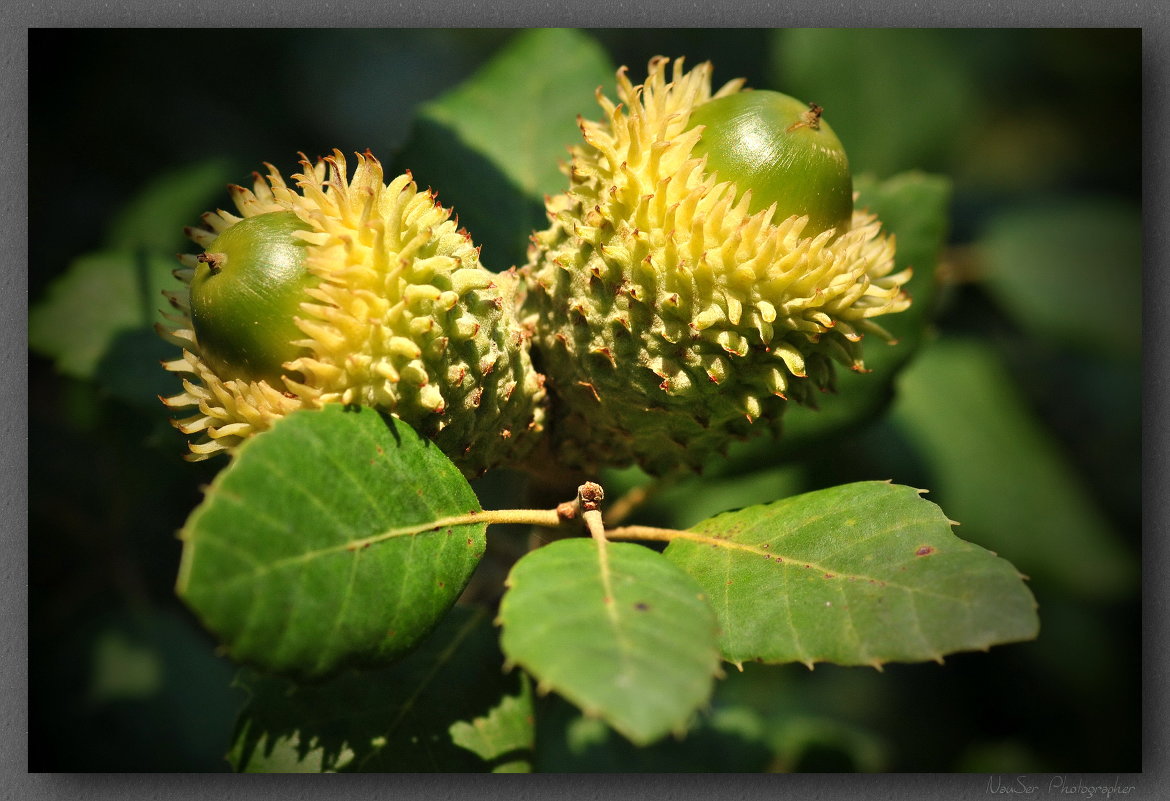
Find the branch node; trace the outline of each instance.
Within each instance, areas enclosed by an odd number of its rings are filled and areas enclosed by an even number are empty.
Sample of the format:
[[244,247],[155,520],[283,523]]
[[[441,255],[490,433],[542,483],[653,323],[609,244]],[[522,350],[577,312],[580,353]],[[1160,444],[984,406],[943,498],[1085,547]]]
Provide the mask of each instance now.
[[592,482],[586,482],[578,488],[578,501],[582,510],[586,512],[600,509],[601,502],[604,498],[604,490],[599,484]]

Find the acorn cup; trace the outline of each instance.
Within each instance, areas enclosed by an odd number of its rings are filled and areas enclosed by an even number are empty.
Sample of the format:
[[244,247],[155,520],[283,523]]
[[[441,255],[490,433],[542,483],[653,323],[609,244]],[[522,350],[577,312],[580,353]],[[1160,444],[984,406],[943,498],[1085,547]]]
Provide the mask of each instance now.
[[186,230],[204,253],[179,257],[183,268],[175,272],[186,286],[171,294],[173,328],[159,331],[183,349],[182,357],[163,365],[183,377],[184,392],[161,400],[171,408],[195,407],[195,413],[174,423],[182,432],[195,436],[187,458],[197,460],[230,450],[292,411],[331,403],[360,404],[391,413],[431,439],[469,476],[523,460],[541,435],[545,410],[544,378],[532,368],[526,336],[515,315],[517,280],[514,271],[498,274],[481,267],[478,249],[430,191],[420,192],[409,173],[384,184],[381,164],[370,154],[359,155],[351,178],[342,153],[338,151],[312,165],[302,155],[301,170],[290,187],[270,164],[267,178],[256,174],[254,189],[230,187],[239,216],[223,211],[203,215],[205,227]]
[[871,318],[907,309],[909,270],[894,273],[894,240],[882,234],[877,218],[853,207],[852,180],[844,150],[817,107],[774,92],[745,92],[739,79],[712,93],[709,63],[686,73],[681,62],[655,58],[644,85],[634,86],[622,68],[617,74],[619,106],[598,92],[604,122],[579,121],[585,143],[572,149],[568,191],[545,200],[551,226],[534,236],[522,274],[527,289],[520,317],[532,333],[534,358],[550,381],[552,448],[561,464],[586,470],[636,463],[653,475],[697,469],[732,441],[778,430],[789,401],[815,407],[817,392],[833,388],[833,361],[863,372],[860,342],[866,332],[891,340]]

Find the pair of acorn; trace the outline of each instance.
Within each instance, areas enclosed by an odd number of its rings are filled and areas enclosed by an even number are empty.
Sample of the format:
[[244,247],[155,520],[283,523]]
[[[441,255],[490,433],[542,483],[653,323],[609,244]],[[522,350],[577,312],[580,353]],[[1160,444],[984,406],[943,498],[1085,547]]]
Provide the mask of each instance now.
[[833,361],[861,371],[860,341],[865,332],[889,337],[871,318],[906,309],[908,271],[894,273],[894,245],[874,217],[853,208],[852,178],[843,148],[817,108],[776,92],[744,90],[738,79],[712,93],[709,63],[685,72],[681,61],[656,58],[641,86],[617,71],[619,106],[598,92],[605,119],[581,124],[584,142],[572,149],[568,191],[545,200],[551,226],[534,235],[526,266],[496,274],[480,265],[478,248],[429,191],[420,192],[409,173],[385,183],[381,166],[371,154],[359,155],[351,175],[341,152],[302,167],[290,186],[273,167],[249,189],[232,188],[239,215],[221,211],[204,215],[204,227],[187,232],[205,252],[181,257],[184,289],[171,294],[175,326],[164,333],[184,349],[166,368],[184,376],[184,391],[164,403],[196,410],[175,425],[192,436],[190,459],[227,451],[295,409],[338,403],[367,405],[394,414],[436,443],[469,476],[497,466],[520,466],[539,445],[565,467],[586,470],[637,463],[653,474],[696,468],[733,439],[777,429],[788,401],[814,405],[814,393],[832,385]]

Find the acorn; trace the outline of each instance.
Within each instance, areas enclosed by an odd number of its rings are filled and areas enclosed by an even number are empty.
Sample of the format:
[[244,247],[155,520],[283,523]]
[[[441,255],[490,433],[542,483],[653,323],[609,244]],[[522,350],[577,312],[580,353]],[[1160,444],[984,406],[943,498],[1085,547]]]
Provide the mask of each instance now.
[[300,313],[300,304],[308,300],[305,289],[318,282],[305,265],[309,242],[296,237],[296,232],[312,230],[293,211],[270,212],[243,219],[220,234],[198,258],[199,262],[190,283],[190,318],[202,356],[219,376],[265,381],[280,387],[285,363],[296,359],[304,350],[293,343],[304,336],[293,319]]
[[266,178],[257,173],[253,190],[230,187],[240,215],[222,211],[203,215],[204,227],[187,230],[204,252],[181,256],[183,289],[171,294],[174,327],[162,334],[183,348],[183,356],[163,366],[184,376],[184,392],[162,401],[172,408],[196,407],[195,414],[174,422],[184,433],[195,435],[188,458],[199,459],[226,452],[294,410],[334,403],[367,405],[396,416],[435,442],[470,478],[493,467],[521,463],[541,436],[545,411],[543,377],[532,368],[527,337],[516,317],[516,273],[493,273],[480,265],[478,248],[431,192],[419,190],[409,173],[384,184],[381,164],[370,154],[359,155],[352,176],[340,151],[313,164],[304,159],[291,187],[271,164]]
[[814,103],[807,104],[776,91],[741,91],[702,103],[690,114],[690,127],[702,126],[701,136],[692,150],[693,157],[706,157],[706,171],[752,195],[747,211],[754,214],[776,204],[772,219],[782,220],[792,216],[807,216],[806,231],[848,230],[853,214],[852,175],[844,148],[827,121],[822,120],[823,108]]
[[815,407],[818,392],[833,389],[833,362],[864,372],[860,342],[865,333],[891,338],[872,318],[908,308],[908,269],[894,274],[894,243],[874,216],[853,207],[852,181],[844,151],[818,108],[777,93],[745,91],[737,79],[712,92],[710,63],[685,72],[682,61],[655,58],[644,85],[633,86],[622,67],[617,74],[619,104],[598,93],[605,121],[579,121],[585,143],[572,149],[568,191],[545,200],[551,226],[534,236],[523,272],[526,288],[522,316],[553,397],[552,441],[559,461],[585,470],[636,463],[654,475],[696,469],[735,440],[778,431],[789,401]]

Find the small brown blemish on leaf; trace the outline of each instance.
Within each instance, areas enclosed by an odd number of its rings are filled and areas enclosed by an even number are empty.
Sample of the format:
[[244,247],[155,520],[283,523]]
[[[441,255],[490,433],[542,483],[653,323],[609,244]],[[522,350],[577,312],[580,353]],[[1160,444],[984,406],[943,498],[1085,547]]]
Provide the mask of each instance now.
[[825,573],[824,576],[825,579],[832,579],[836,577],[835,574],[829,573]]
[[638,602],[633,605],[639,611],[649,611],[649,605],[643,602]]
[[444,582],[440,580],[440,581],[437,582],[438,587],[443,588],[445,587],[445,582]]
[[917,549],[915,555],[920,557],[930,555],[934,553],[936,549],[931,546],[925,545]]
[[396,636],[396,630],[392,629],[387,632],[387,637],[392,637]]
[[474,539],[469,537],[466,541],[469,546],[474,546]]

